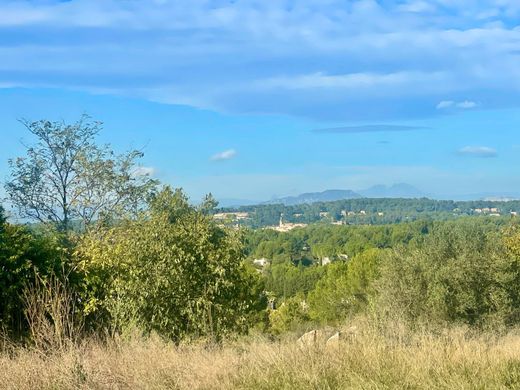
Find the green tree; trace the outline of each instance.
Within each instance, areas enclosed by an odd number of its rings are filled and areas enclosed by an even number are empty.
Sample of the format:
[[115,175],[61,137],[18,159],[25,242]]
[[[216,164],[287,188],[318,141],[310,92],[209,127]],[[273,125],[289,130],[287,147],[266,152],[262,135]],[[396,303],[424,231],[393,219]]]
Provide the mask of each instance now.
[[127,220],[117,226],[93,230],[86,235],[78,247],[77,255],[87,280],[86,311],[92,314],[103,314],[115,330],[122,330],[129,325],[133,325],[145,331],[155,331],[176,341],[188,337],[210,337],[216,340],[229,331],[246,331],[251,315],[254,315],[262,298],[257,273],[245,269],[241,242],[238,233],[218,227],[208,216],[198,208],[190,206],[184,194],[166,187],[151,202],[150,210],[136,220]]
[[296,330],[310,320],[308,313],[308,309],[305,301],[303,293],[300,293],[284,301],[277,310],[272,310],[269,315],[270,327],[271,331],[276,334],[281,334],[290,331]]
[[461,323],[479,327],[494,326],[502,327],[518,323],[520,316],[519,293],[520,273],[519,258],[515,255],[514,234],[506,239],[490,225],[465,221],[437,226],[418,248],[403,248],[392,251],[384,260],[381,270],[381,278],[378,283],[378,311],[383,314],[397,317],[407,321],[411,324],[445,325],[451,323]]
[[373,293],[372,288],[372,284],[379,274],[379,264],[382,251],[377,249],[369,249],[351,259],[348,263],[342,262],[332,263],[326,267],[327,271],[323,278],[317,283],[315,289],[309,293],[310,316],[314,319],[321,322],[333,322],[343,320],[349,316],[363,311],[369,302],[369,298]]
[[94,220],[104,216],[119,215],[129,211],[134,211],[141,206],[146,195],[155,185],[155,181],[143,174],[136,164],[143,154],[137,150],[118,156],[108,146],[100,147],[94,142],[103,124],[83,115],[79,121],[73,124],[43,120],[33,122],[22,121],[26,128],[37,140],[36,144],[27,148],[27,156],[10,160],[11,176],[5,187],[11,202],[16,208],[21,217],[55,224],[63,231],[70,229],[72,221],[79,220],[85,227]]

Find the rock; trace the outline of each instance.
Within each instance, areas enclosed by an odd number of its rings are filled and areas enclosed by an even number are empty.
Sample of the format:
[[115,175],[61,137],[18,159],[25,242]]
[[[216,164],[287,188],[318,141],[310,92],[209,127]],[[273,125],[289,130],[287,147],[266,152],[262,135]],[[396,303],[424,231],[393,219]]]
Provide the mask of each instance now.
[[312,330],[302,335],[297,341],[298,344],[302,346],[307,345],[316,345],[318,337],[318,331],[316,330]]
[[339,346],[339,343],[342,336],[341,332],[337,332],[331,336],[331,338],[330,336],[326,342],[326,346],[329,347],[335,347]]

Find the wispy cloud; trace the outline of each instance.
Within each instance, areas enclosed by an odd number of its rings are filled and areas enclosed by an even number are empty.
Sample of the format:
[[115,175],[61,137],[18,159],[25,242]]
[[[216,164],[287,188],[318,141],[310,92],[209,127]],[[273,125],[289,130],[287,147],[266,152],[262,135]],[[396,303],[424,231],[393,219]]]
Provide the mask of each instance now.
[[497,150],[493,148],[484,146],[466,146],[458,150],[458,154],[464,156],[469,156],[483,158],[493,158],[498,156]]
[[[511,0],[473,0],[457,1],[391,0],[386,1],[304,0],[296,2],[244,0],[239,2],[195,0],[189,2],[158,0],[124,1],[117,0],[31,1],[0,0],[0,85],[26,88],[43,87],[103,92],[175,104],[185,104],[227,112],[246,112],[277,113],[336,120],[393,120],[413,116],[439,115],[442,109],[464,109],[477,108],[491,100],[495,106],[509,106],[512,101],[520,101],[518,55],[520,2]],[[434,103],[444,96],[450,97],[436,111]],[[473,100],[462,100],[470,95]]]
[[449,100],[445,100],[438,103],[436,107],[439,110],[450,108],[470,109],[478,106],[477,102],[466,100],[458,102],[457,102]]
[[418,126],[394,125],[363,125],[361,126],[350,126],[318,129],[314,129],[313,132],[318,133],[330,133],[335,134],[342,133],[346,134],[357,133],[388,132],[397,132],[408,131],[421,130],[428,129],[428,127]]
[[460,102],[455,105],[459,108],[466,109],[475,108],[477,105],[477,103],[472,101],[465,100],[465,101]]
[[370,73],[366,72],[332,75],[327,74],[323,72],[319,72],[291,77],[278,77],[269,79],[261,80],[256,84],[259,88],[265,88],[304,89],[327,88],[361,88],[402,85],[436,79],[440,81],[445,79],[445,73],[441,72],[408,72]]
[[428,2],[420,0],[416,1],[410,1],[402,5],[398,8],[402,11],[406,12],[417,13],[434,12],[436,9],[436,5],[433,4],[433,2]]
[[454,101],[442,101],[438,103],[436,107],[438,109],[443,109],[451,107],[453,107],[455,103]]
[[229,149],[224,151],[223,152],[217,153],[210,158],[211,161],[224,161],[229,160],[233,158],[237,155],[237,152],[233,149]]

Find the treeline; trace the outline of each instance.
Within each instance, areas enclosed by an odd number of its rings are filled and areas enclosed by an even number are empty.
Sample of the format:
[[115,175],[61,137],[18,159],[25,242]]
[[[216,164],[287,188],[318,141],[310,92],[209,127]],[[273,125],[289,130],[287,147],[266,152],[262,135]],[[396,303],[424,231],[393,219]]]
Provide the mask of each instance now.
[[155,332],[174,341],[192,338],[218,340],[226,334],[245,332],[258,314],[266,308],[260,277],[245,264],[241,241],[237,232],[216,226],[209,212],[217,205],[210,195],[198,206],[191,205],[182,191],[163,186],[146,175],[137,163],[143,154],[135,150],[118,156],[109,146],[100,146],[95,141],[102,124],[84,116],[79,122],[70,125],[60,122],[41,121],[24,123],[36,142],[27,149],[27,155],[10,161],[11,176],[5,187],[15,215],[38,224],[16,225],[6,221],[4,210],[0,208],[0,332],[10,338],[33,341],[41,346],[86,334],[108,335],[119,334],[135,329],[145,333]]
[[268,205],[245,206],[238,208],[229,208],[218,210],[222,212],[245,212],[249,213],[249,218],[239,221],[241,225],[256,228],[278,225],[282,214],[284,222],[297,223],[307,223],[342,221],[348,224],[364,224],[379,225],[428,219],[435,220],[450,220],[465,216],[485,216],[491,214],[499,214],[504,217],[511,218],[511,212],[520,214],[520,201],[466,201],[434,200],[425,198],[415,199],[401,199],[385,198],[381,199],[359,198],[328,202],[321,202],[290,206],[280,204]]

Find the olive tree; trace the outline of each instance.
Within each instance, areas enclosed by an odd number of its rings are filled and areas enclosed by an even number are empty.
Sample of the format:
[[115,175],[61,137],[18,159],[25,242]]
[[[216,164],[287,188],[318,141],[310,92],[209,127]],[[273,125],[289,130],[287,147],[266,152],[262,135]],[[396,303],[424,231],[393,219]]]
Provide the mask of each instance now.
[[137,162],[144,155],[139,151],[132,151],[118,156],[107,146],[96,145],[96,137],[102,128],[102,123],[83,115],[76,123],[52,122],[48,120],[30,121],[22,120],[23,125],[37,140],[35,144],[27,147],[26,156],[10,160],[11,176],[6,185],[6,191],[12,204],[17,210],[20,217],[43,222],[51,222],[64,231],[69,230],[73,221],[79,221],[85,227],[101,217],[117,215],[138,209],[147,195],[157,183],[138,168]]

